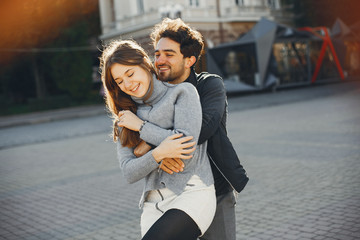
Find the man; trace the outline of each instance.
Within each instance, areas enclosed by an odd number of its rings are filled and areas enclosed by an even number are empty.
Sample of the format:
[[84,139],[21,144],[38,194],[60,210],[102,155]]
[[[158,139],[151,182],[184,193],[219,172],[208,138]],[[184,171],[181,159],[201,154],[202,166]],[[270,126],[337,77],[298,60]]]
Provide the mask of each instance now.
[[[178,84],[184,82],[188,82],[192,84],[197,88],[201,102],[203,119],[201,132],[199,137],[198,144],[208,141],[208,147],[207,149],[214,177],[217,200],[217,210],[213,221],[207,232],[199,239],[206,240],[236,240],[235,212],[235,203],[234,190],[240,192],[245,186],[248,180],[246,173],[241,165],[234,149],[226,133],[227,104],[226,93],[222,79],[216,75],[203,72],[199,74],[195,74],[194,67],[202,52],[204,46],[202,35],[197,31],[191,28],[180,19],[173,20],[169,19],[164,19],[161,23],[157,24],[150,35],[155,49],[155,66],[158,71],[159,79],[174,84]],[[183,169],[184,163],[179,159],[168,159],[161,164],[161,169],[170,174],[175,174]]]

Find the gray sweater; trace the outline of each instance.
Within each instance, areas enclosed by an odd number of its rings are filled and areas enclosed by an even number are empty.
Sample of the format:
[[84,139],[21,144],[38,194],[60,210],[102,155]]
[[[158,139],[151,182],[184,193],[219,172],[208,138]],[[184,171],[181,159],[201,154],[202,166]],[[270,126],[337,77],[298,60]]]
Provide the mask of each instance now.
[[[138,117],[147,121],[140,132],[141,139],[153,145],[157,146],[167,137],[177,133],[182,133],[186,136],[192,136],[197,143],[200,132],[202,120],[202,112],[198,94],[196,89],[191,83],[183,83],[176,85],[162,82],[154,78],[152,83],[154,84],[153,92],[144,105],[143,99],[133,98],[133,100],[139,104],[137,112]],[[183,160],[185,165],[183,172],[170,174],[158,169],[159,165],[152,156],[152,150],[141,157],[136,158],[132,148],[124,147],[118,142],[117,146],[117,154],[121,169],[128,182],[132,183],[145,178],[145,184],[140,206],[141,208],[148,191],[167,187],[178,195],[183,192],[189,179],[194,175],[198,175],[207,186],[213,184],[213,177],[206,151],[207,146],[207,142],[197,146],[192,158],[188,160]]]

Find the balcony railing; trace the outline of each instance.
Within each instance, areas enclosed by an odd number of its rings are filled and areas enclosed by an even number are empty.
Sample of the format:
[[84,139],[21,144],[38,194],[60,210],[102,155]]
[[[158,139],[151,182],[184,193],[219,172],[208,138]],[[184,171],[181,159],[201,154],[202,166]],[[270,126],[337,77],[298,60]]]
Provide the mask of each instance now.
[[224,15],[228,17],[241,16],[265,16],[270,15],[271,11],[271,9],[265,6],[238,6],[234,7],[231,7],[225,8],[225,13]]
[[157,10],[153,9],[150,9],[150,11],[141,14],[130,16],[124,16],[120,18],[118,18],[117,16],[115,25],[113,26],[117,29],[115,30],[119,30],[130,27],[135,26],[143,25],[150,22],[153,22],[161,18],[160,14]]

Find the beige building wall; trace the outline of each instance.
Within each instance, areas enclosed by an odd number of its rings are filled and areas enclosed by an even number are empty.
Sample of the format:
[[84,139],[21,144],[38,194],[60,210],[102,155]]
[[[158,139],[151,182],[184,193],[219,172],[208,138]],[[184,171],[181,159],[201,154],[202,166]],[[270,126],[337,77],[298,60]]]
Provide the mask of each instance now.
[[263,17],[282,23],[291,24],[292,20],[292,16],[281,9],[280,0],[175,0],[99,0],[102,31],[100,38],[105,42],[115,39],[134,39],[144,47],[150,55],[153,55],[153,47],[150,41],[149,35],[154,25],[160,22],[165,17],[175,18],[180,17],[188,24],[202,33],[206,42],[206,47],[210,48],[225,42],[230,42],[235,40],[248,31]]

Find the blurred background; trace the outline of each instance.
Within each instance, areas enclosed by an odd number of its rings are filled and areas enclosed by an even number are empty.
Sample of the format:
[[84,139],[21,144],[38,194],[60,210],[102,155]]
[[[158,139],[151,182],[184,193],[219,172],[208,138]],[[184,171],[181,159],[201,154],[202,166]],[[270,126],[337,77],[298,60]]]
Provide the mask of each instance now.
[[[356,11],[360,6],[360,2],[356,0],[316,0],[179,0],[175,1],[157,0],[138,0],[134,1],[120,0],[26,0],[2,0],[0,4],[0,28],[1,32],[0,45],[0,93],[1,115],[6,115],[81,105],[85,105],[102,103],[101,84],[98,72],[98,59],[103,44],[116,38],[134,38],[152,55],[152,47],[148,36],[153,26],[165,17],[175,18],[179,17],[203,34],[206,44],[206,51],[197,66],[197,71],[207,71],[220,74],[225,80],[227,88],[237,91],[260,90],[277,87],[290,86],[295,83],[306,84],[313,83],[316,64],[320,64],[316,78],[337,80],[346,77],[359,75],[360,64],[359,51],[360,22]],[[253,39],[253,46],[250,42],[225,50],[221,46],[241,40],[263,19],[272,22],[272,37],[266,37],[262,41],[270,42],[267,55],[260,55],[258,46],[261,36]],[[315,28],[321,26],[326,28],[335,46],[342,72],[338,68],[331,49],[327,47],[322,61],[318,59],[325,40],[320,37],[325,35],[323,29],[307,29],[307,34],[297,32],[300,28],[307,27]],[[251,35],[265,35],[269,33],[266,26]],[[267,58],[266,63],[261,63],[261,58]]]
[[143,187],[141,181],[128,185],[119,168],[116,153],[116,145],[110,136],[112,123],[105,110],[99,73],[99,58],[103,45],[116,38],[133,38],[143,46],[152,57],[153,51],[149,37],[152,27],[166,17],[175,18],[179,17],[203,34],[206,47],[204,55],[196,66],[196,72],[207,71],[219,74],[223,77],[228,96],[228,134],[250,179],[248,186],[239,194],[236,210],[237,239],[256,240],[316,240],[358,240],[360,235],[360,80],[360,35],[359,0],[78,0],[0,0],[0,239],[47,240],[51,239],[72,240],[140,240],[140,211],[138,204]]
[[92,75],[97,71],[99,51],[97,47],[99,42],[98,38],[100,31],[98,1],[94,0],[82,0],[78,1],[60,0],[52,1],[42,0],[18,1],[6,0],[0,2],[0,20],[1,38],[0,42],[1,108],[1,114],[12,114],[79,105],[100,102],[98,79]]

